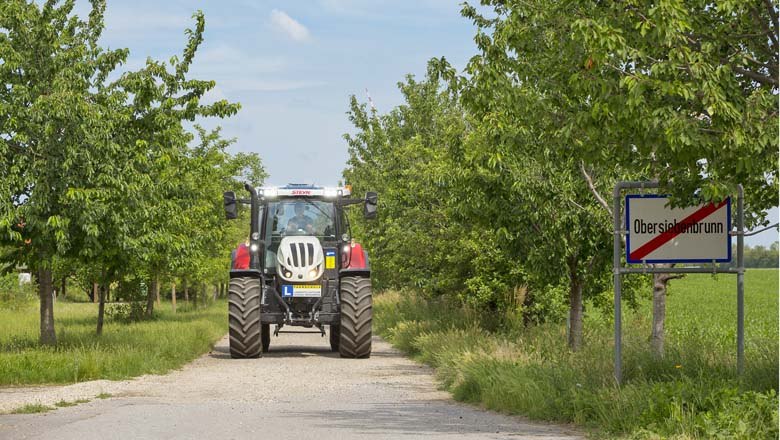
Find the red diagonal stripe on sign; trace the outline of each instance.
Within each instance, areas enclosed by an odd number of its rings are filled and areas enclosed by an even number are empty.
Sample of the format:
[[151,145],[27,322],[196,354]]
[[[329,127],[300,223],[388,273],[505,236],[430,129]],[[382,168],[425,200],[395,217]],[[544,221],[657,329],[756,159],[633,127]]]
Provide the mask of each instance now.
[[[630,260],[635,261],[640,260],[681,233],[681,230],[677,231],[673,229],[663,232],[643,245],[630,254]],[[678,224],[694,224],[699,222],[719,209],[727,204],[728,198],[716,205],[713,203],[708,204],[691,214],[687,217],[678,222]]]

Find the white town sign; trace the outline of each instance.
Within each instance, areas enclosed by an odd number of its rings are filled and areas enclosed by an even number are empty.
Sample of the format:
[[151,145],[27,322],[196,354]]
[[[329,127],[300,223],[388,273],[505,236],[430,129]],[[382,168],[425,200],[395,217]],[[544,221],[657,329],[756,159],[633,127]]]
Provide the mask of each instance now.
[[730,198],[718,203],[712,203],[684,208],[669,208],[667,197],[655,195],[626,195],[626,246],[628,263],[674,263],[697,262],[731,262],[731,242],[730,238],[731,220],[731,211]]

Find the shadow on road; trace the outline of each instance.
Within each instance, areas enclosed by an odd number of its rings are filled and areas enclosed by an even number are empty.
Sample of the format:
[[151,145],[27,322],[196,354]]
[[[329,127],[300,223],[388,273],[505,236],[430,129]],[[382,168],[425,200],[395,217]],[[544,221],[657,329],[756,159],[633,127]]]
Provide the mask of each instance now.
[[[319,357],[338,358],[340,354],[331,351],[329,346],[319,346],[287,345],[274,347],[274,339],[272,338],[269,352],[261,354],[265,358],[284,358],[307,357],[315,356]],[[209,357],[217,359],[231,359],[230,355],[229,346],[225,345],[216,345],[209,354]]]
[[399,435],[452,434],[472,434],[476,433],[497,434],[526,437],[537,439],[554,439],[561,438],[561,431],[559,427],[540,425],[536,422],[533,426],[511,421],[506,422],[495,418],[486,423],[484,417],[478,417],[481,413],[475,413],[473,409],[465,409],[456,405],[443,406],[438,401],[420,401],[394,404],[367,404],[363,410],[347,410],[329,409],[321,411],[303,412],[289,412],[285,416],[297,423],[304,421],[322,429],[343,429],[352,430],[358,434],[366,436],[378,433],[395,433]]
[[334,358],[338,358],[339,354],[336,352],[332,352],[329,346],[319,346],[287,345],[280,347],[274,347],[272,338],[272,342],[268,352],[263,354],[264,357],[274,358],[291,357],[309,357],[313,356]]

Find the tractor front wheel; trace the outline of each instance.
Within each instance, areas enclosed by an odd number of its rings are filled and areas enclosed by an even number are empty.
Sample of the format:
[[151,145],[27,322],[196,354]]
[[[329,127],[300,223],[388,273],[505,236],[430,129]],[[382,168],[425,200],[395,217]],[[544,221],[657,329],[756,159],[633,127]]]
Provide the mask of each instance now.
[[230,354],[232,358],[255,358],[260,356],[262,348],[261,333],[261,280],[257,278],[245,277],[230,278],[228,301],[229,311],[229,336]]
[[341,302],[339,352],[342,358],[369,358],[371,351],[372,327],[372,292],[370,278],[362,277],[343,277],[341,281],[340,296]]

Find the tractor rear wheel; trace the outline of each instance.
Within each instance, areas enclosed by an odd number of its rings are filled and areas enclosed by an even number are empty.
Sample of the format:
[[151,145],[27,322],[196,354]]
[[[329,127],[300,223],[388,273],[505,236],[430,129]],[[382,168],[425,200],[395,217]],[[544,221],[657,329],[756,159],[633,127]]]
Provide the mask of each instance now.
[[342,358],[369,358],[371,351],[372,325],[372,293],[370,278],[362,277],[342,277],[341,282],[340,296],[341,306],[339,352]]
[[261,338],[262,342],[262,352],[266,354],[269,350],[270,344],[270,324],[262,324]]
[[230,278],[228,299],[229,313],[229,336],[230,354],[232,358],[255,358],[260,356],[262,348],[261,333],[261,280],[257,278],[245,277]]
[[330,325],[329,332],[329,337],[331,349],[334,353],[339,351],[340,335],[340,325]]

